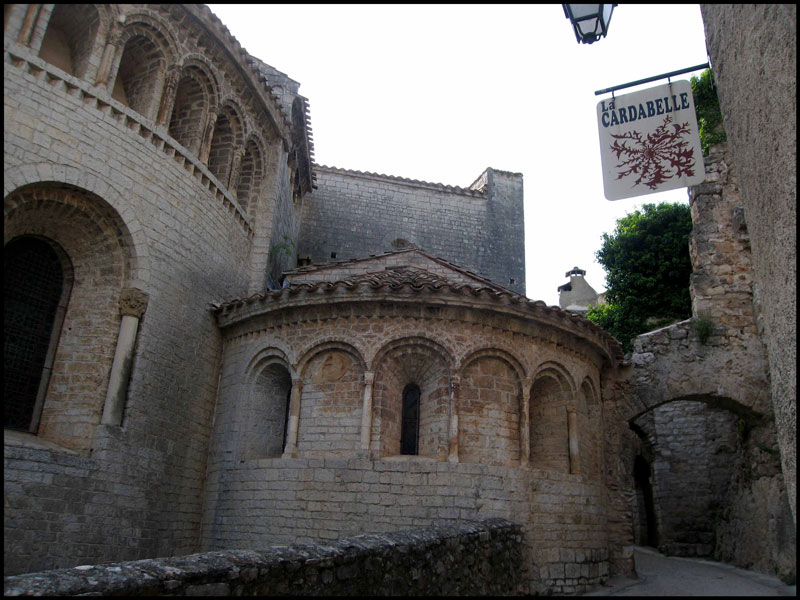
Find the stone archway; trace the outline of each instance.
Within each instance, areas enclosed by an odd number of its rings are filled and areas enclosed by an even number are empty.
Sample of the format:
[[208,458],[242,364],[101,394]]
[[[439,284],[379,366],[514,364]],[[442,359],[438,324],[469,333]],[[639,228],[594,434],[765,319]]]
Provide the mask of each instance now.
[[634,484],[633,525],[636,543],[655,546],[667,555],[707,557],[761,570],[785,572],[794,568],[795,536],[778,454],[774,422],[771,416],[758,414],[730,398],[699,394],[675,398],[658,404],[628,421],[631,428],[643,442],[638,455],[632,457],[631,472]]

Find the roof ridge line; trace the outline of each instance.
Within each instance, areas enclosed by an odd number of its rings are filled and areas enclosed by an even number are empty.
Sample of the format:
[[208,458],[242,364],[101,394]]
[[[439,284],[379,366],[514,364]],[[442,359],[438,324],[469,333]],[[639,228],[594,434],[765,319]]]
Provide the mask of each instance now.
[[475,197],[485,197],[486,193],[465,187],[457,186],[436,182],[425,181],[411,178],[368,171],[364,171],[314,163],[314,168],[324,169],[357,175],[377,177],[407,183],[422,185],[435,188],[463,193]]

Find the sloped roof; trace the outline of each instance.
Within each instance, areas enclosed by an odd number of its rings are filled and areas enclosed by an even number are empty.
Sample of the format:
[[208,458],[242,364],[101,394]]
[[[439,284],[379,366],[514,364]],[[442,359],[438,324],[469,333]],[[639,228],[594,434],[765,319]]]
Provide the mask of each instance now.
[[[416,247],[411,247],[361,258],[330,262],[296,268],[285,273],[291,284],[320,282],[355,281],[354,276],[359,275],[372,274],[371,280],[383,282],[409,282],[411,277],[421,283],[453,284],[458,285],[467,284],[478,289],[485,288],[516,294],[517,293],[484,277],[439,257],[434,256]],[[399,270],[394,274],[386,274],[390,269]],[[400,267],[406,267],[405,275],[400,273]]]
[[[286,306],[296,306],[344,301],[387,300],[414,302],[424,301],[460,304],[465,301],[476,308],[510,311],[532,317],[560,328],[566,328],[580,335],[589,335],[606,348],[610,355],[619,362],[623,358],[620,344],[608,333],[581,315],[566,311],[556,306],[547,306],[543,301],[535,301],[439,258],[429,255],[418,249],[403,249],[366,258],[307,266],[286,273],[290,285],[282,289],[217,303],[210,305],[222,327]],[[418,264],[395,264],[381,269],[375,268],[384,260],[393,258],[400,262],[420,257],[434,265],[439,265],[439,269],[424,268]],[[314,275],[302,282],[303,275]],[[355,267],[349,272],[345,272],[347,267]]]

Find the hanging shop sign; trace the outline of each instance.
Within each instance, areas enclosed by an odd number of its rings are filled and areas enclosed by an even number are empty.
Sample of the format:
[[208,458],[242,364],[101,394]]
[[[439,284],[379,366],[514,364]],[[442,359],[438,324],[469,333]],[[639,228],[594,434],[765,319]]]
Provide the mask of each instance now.
[[691,87],[688,81],[680,80],[645,90],[601,100],[597,106],[597,111],[605,198],[609,200],[618,200],[700,184],[706,177]]

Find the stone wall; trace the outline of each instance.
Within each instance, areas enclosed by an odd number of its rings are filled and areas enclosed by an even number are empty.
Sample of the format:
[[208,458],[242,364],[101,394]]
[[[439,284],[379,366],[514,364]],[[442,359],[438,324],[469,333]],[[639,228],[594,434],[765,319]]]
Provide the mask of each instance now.
[[89,566],[9,577],[4,581],[4,596],[28,595],[212,595],[216,596],[329,595],[364,596],[409,595],[435,596],[442,595],[516,595],[522,592],[520,527],[499,518],[378,535],[361,535],[332,542],[274,547],[262,550],[214,552],[181,557]]
[[[566,594],[582,591],[609,576],[608,512],[602,452],[603,409],[607,399],[600,396],[599,368],[608,358],[584,319],[553,309],[519,310],[498,303],[495,291],[465,295],[463,286],[393,286],[368,285],[294,284],[283,292],[222,307],[217,315],[226,338],[207,482],[203,531],[204,550],[340,538],[359,533],[381,533],[395,528],[498,516],[523,525],[528,590]],[[239,443],[250,434],[254,403],[263,407],[273,402],[258,375],[279,368],[291,382],[289,429],[297,432],[296,449],[289,440],[282,458],[243,454]],[[398,402],[403,389],[409,383],[417,384],[422,392],[419,455],[401,455]],[[578,454],[567,455],[569,408],[574,409]],[[540,427],[540,412],[546,413],[550,427]],[[530,393],[530,411],[522,402]]]
[[[783,479],[769,453],[778,451],[768,442],[776,429],[768,395],[767,362],[754,311],[748,229],[735,174],[725,144],[712,148],[706,164],[706,182],[689,190],[694,228],[689,241],[694,270],[691,280],[694,318],[635,338],[626,417],[640,437],[642,446],[630,448],[648,461],[659,549],[669,554],[711,556],[792,580],[794,576],[794,533]],[[645,501],[641,492],[633,504],[639,539],[643,538],[645,510],[635,503]],[[701,336],[703,319],[711,324]]]
[[796,267],[796,89],[796,4],[702,4],[701,8],[708,48],[728,139],[739,178],[752,247],[754,291],[769,362],[771,401],[778,429],[778,439],[792,513],[796,518],[796,326],[797,322]]
[[[291,196],[273,211],[272,202],[290,184],[282,138],[288,126],[254,73],[249,72],[231,37],[205,7],[168,5],[8,5],[5,12],[4,77],[4,243],[17,236],[37,236],[61,247],[74,268],[74,282],[54,360],[38,436],[22,432],[6,445],[4,567],[6,573],[65,567],[82,562],[129,560],[198,550],[202,496],[221,345],[220,333],[206,307],[211,300],[246,294],[253,286],[262,291],[273,217],[297,229]],[[120,339],[120,302],[131,287],[149,299],[132,338],[130,376],[121,385],[124,410],[115,424],[101,424],[115,346]],[[153,77],[146,102],[131,104],[112,89],[125,75],[127,39],[145,39],[162,54],[142,73]],[[224,181],[212,174],[206,150],[213,139],[212,112],[224,101],[231,112],[238,105],[240,154],[233,156]],[[62,49],[59,65],[49,63],[52,33],[68,21],[50,16],[70,9],[97,17],[84,33],[70,37],[72,64]],[[179,107],[183,93],[205,83],[204,123],[194,122],[195,137],[169,116],[174,101]],[[258,147],[263,160],[258,168],[261,186],[252,185],[246,202],[235,176],[238,167],[249,168],[257,162],[248,152]]]
[[523,566],[526,591],[573,593],[590,588],[609,576],[607,539],[605,531],[606,513],[601,485],[589,484],[581,477],[540,470],[451,463],[411,457],[407,460],[321,459],[261,459],[227,466],[222,473],[212,472],[209,492],[217,497],[207,514],[204,545],[209,550],[237,547],[258,548],[272,544],[327,542],[362,533],[379,534],[407,527],[423,527],[432,522],[454,525],[465,520],[496,518],[521,521],[524,538]]
[[313,264],[364,257],[413,245],[432,255],[449,261],[520,293],[525,294],[525,266],[523,220],[523,195],[521,175],[488,169],[483,178],[469,189],[452,187],[381,175],[317,166],[317,188],[305,201],[298,251],[300,255],[309,255]]

